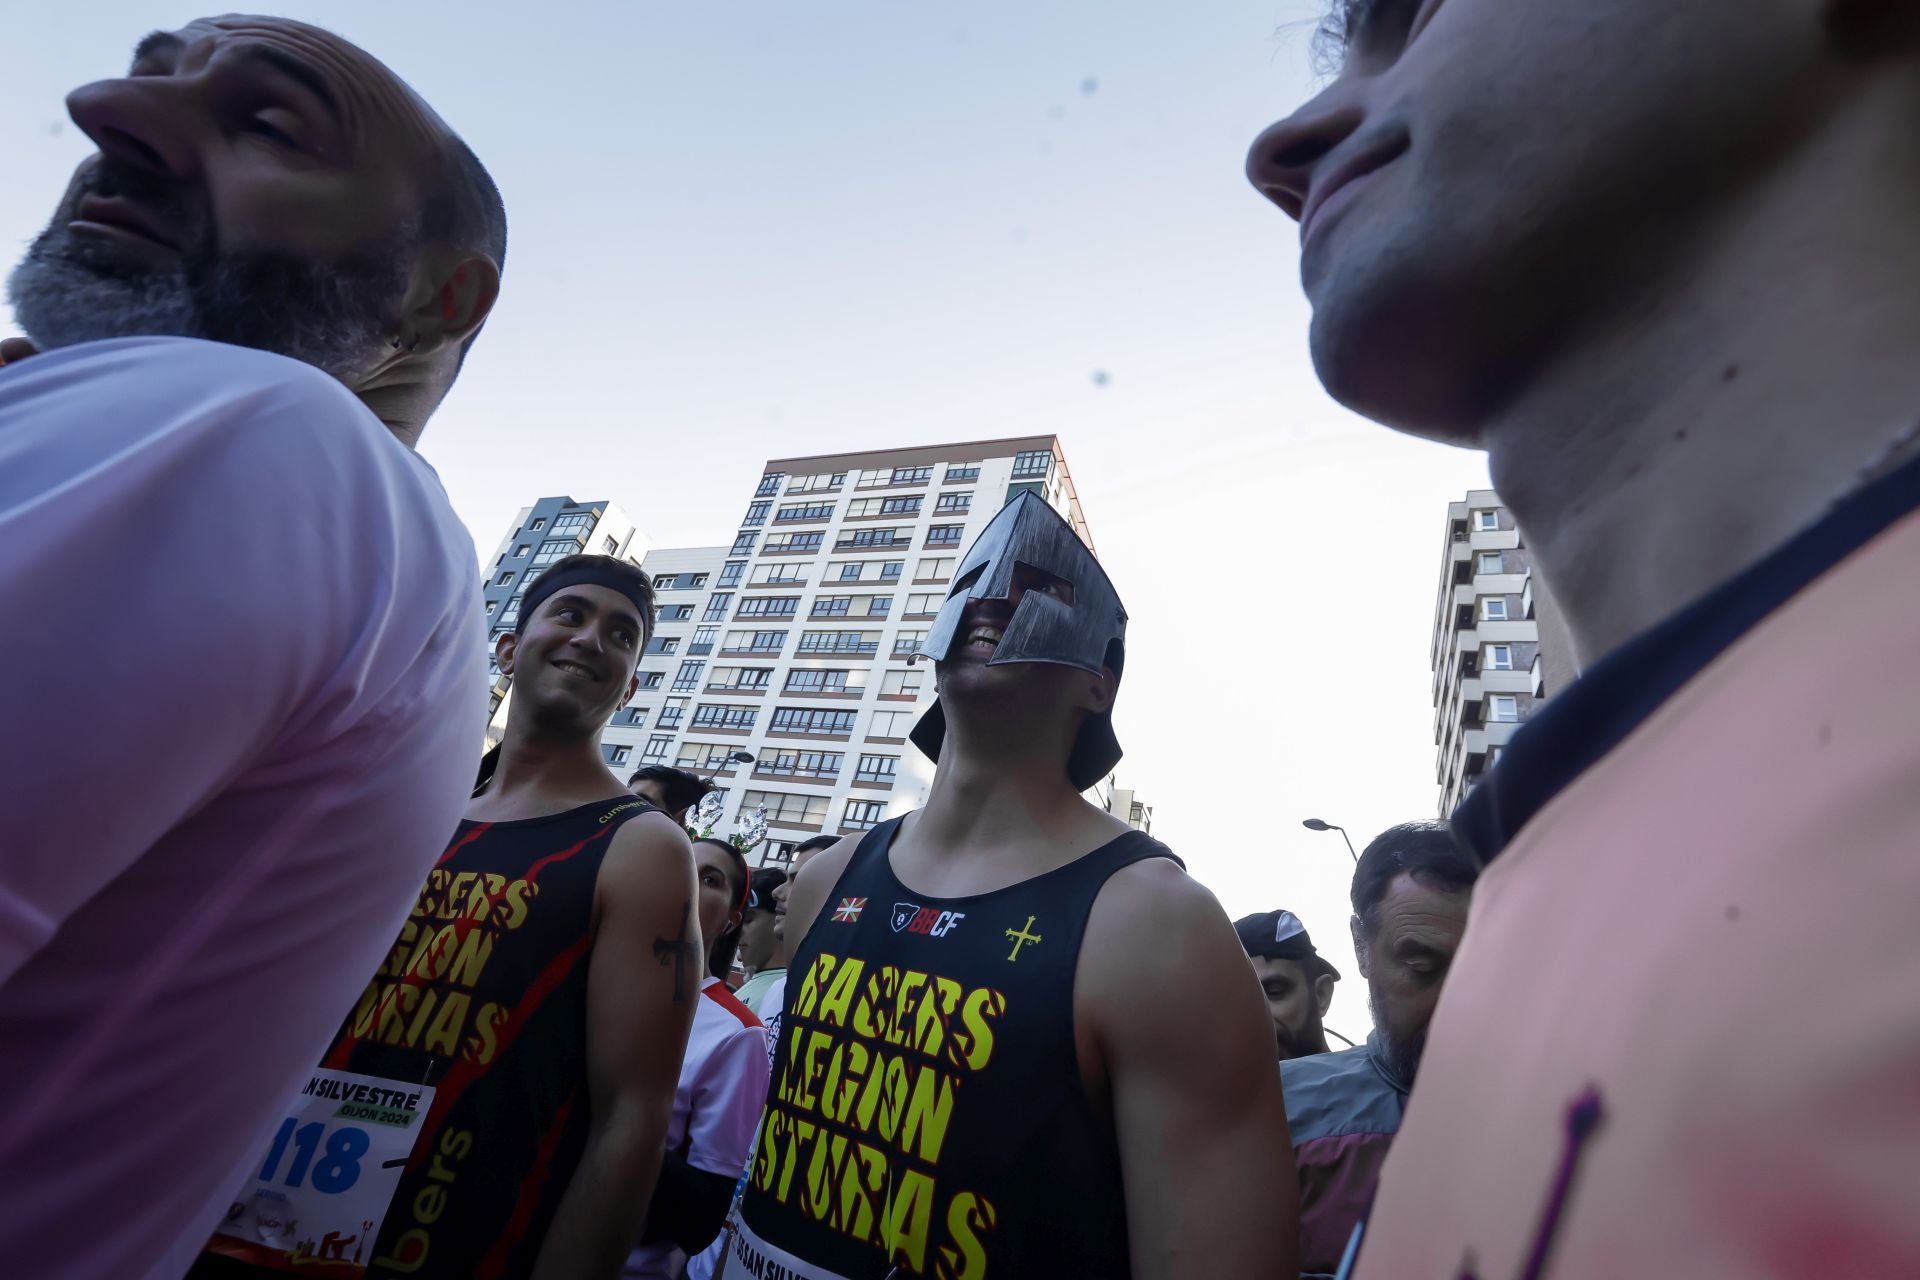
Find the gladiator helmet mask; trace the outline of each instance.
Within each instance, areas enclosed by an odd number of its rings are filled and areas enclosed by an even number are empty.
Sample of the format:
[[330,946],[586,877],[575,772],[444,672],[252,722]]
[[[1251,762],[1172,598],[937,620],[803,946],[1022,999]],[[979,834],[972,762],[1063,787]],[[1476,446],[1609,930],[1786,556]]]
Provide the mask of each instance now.
[[[1016,563],[1059,578],[1072,586],[1072,604],[1043,592],[1024,592],[986,666],[1035,661],[1068,666],[1096,673],[1108,667],[1118,676],[1123,665],[1126,612],[1104,570],[1067,521],[1033,491],[1022,491],[997,514],[961,559],[950,593],[915,655],[945,662],[959,642],[966,613],[973,600],[1009,600]],[[1108,773],[1123,755],[1108,714],[1089,717],[1078,735],[1067,768],[1070,780],[1083,791]],[[926,756],[937,761],[945,732],[944,711],[937,700],[914,729],[910,739]]]

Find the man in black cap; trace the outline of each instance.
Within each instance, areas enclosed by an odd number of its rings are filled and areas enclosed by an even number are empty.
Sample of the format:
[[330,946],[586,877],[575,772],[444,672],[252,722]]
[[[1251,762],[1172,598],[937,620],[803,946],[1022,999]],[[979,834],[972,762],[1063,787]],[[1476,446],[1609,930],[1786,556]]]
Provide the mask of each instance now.
[[1302,922],[1291,911],[1277,910],[1247,916],[1235,922],[1235,930],[1254,967],[1267,1000],[1280,1061],[1330,1052],[1323,1025],[1340,974],[1336,968],[1318,954]]
[[925,808],[824,851],[790,889],[788,940],[795,941],[768,1105],[731,1249],[732,1271],[834,1280],[846,1277],[1130,1277],[1141,1280],[1214,1275],[1293,1280],[1295,1191],[1271,1036],[1247,963],[1218,904],[1164,847],[1081,798],[1121,756],[1109,716],[1124,657],[1125,612],[1105,574],[1074,530],[1034,493],[1021,493],[993,519],[967,554],[920,653],[935,660],[938,699],[912,737],[939,765]]

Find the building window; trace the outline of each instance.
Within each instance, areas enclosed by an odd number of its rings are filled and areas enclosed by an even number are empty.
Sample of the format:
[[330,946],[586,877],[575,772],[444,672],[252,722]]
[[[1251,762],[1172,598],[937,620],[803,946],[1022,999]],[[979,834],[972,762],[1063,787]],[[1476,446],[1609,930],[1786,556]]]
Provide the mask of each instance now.
[[618,541],[610,535],[603,537],[602,553],[608,556],[613,556],[617,555],[619,546]]
[[835,550],[846,550],[870,548],[879,549],[911,545],[911,536],[909,532],[895,528],[878,528],[853,530],[845,534],[836,541]]
[[1502,557],[1499,552],[1480,552],[1479,557],[1479,563],[1478,572],[1482,574],[1497,574],[1503,572]]
[[598,516],[590,513],[573,513],[560,516],[554,522],[551,533],[556,536],[565,534],[572,535],[577,539],[586,535]]
[[797,653],[817,654],[822,653],[843,653],[872,654],[878,651],[877,632],[804,631],[797,647]]
[[856,779],[860,781],[885,783],[891,786],[895,781],[899,757],[890,755],[863,755],[859,757]]
[[495,585],[503,587],[512,583],[516,576],[517,571],[511,571],[502,573]]
[[764,549],[765,553],[802,553],[816,551],[821,547],[824,535],[818,532],[775,534],[770,536]]
[[686,698],[669,698],[663,707],[657,722],[658,727],[664,729],[679,727],[688,702]]
[[1488,597],[1482,600],[1482,607],[1481,616],[1482,620],[1506,620],[1508,616],[1508,601],[1503,597]]
[[812,606],[811,617],[838,617],[848,615],[854,597],[846,596],[818,597]]
[[658,671],[644,671],[639,673],[639,688],[643,690],[656,690],[661,687],[664,677],[664,672]]
[[578,544],[570,540],[559,539],[543,542],[531,563],[535,568],[549,565],[566,556],[577,553],[579,549]]
[[776,708],[771,724],[771,731],[780,733],[814,735],[851,734],[856,712],[803,708]]
[[649,737],[642,759],[646,761],[664,761],[667,757],[668,749],[672,741],[672,734],[656,734]]
[[616,725],[633,726],[644,725],[648,709],[640,707],[630,707],[624,709],[616,715],[612,723]]
[[919,593],[908,596],[904,616],[909,617],[936,615],[943,601],[943,597],[937,593]]
[[728,561],[724,566],[716,585],[723,588],[737,586],[740,582],[746,565],[746,561]]
[[939,514],[966,514],[970,511],[971,493],[941,494],[936,501],[935,512]]
[[812,566],[806,562],[772,562],[757,566],[751,579],[753,585],[804,585],[806,576]]
[[771,668],[719,667],[714,670],[709,688],[718,691],[762,691],[768,687],[772,672]]
[[891,484],[916,484],[929,482],[932,474],[932,466],[894,468],[891,474]]
[[497,620],[500,625],[507,627],[513,627],[517,622],[524,597],[524,593],[518,593],[513,596],[504,607]]
[[764,597],[749,597],[743,600],[736,615],[738,617],[792,617],[797,611],[799,597],[768,596]]
[[731,592],[715,592],[709,599],[702,617],[702,621],[723,621],[734,597]]
[[529,553],[530,549],[528,545],[523,544],[516,546],[512,554],[515,558],[524,557]]
[[846,829],[859,830],[870,829],[883,820],[885,813],[885,803],[881,801],[848,799],[845,806],[845,815],[841,826]]
[[951,578],[956,562],[955,557],[932,557],[919,559],[916,568],[916,581],[926,582],[933,581],[946,581]]
[[719,628],[712,626],[701,626],[696,629],[688,650],[691,655],[700,656],[711,654]]
[[616,766],[621,766],[628,763],[631,752],[631,746],[621,745],[612,748],[609,758],[609,763]]
[[1036,451],[1021,451],[1016,454],[1011,478],[1016,480],[1023,479],[1044,478],[1048,473],[1052,456],[1050,451],[1040,450]]
[[660,606],[660,621],[683,621],[688,620],[692,617],[693,609],[692,604],[680,604],[669,606]]
[[881,696],[898,697],[917,697],[921,689],[924,672],[918,668],[905,671],[887,671],[883,677],[881,688]]
[[755,501],[750,504],[748,511],[742,522],[743,526],[759,526],[765,523],[772,504],[766,501]]
[[680,640],[676,637],[661,637],[657,636],[650,639],[644,651],[647,656],[670,655],[676,653]]
[[703,587],[707,580],[708,575],[704,573],[694,573],[689,579],[685,585],[690,589],[697,589]]
[[776,495],[779,491],[780,483],[784,478],[784,473],[767,473],[761,480],[756,490],[755,497],[766,497]]
[[1496,531],[1499,527],[1498,513],[1493,510],[1478,510],[1473,513],[1475,531]]
[[1487,670],[1511,670],[1513,666],[1511,645],[1488,645],[1485,650],[1486,657],[1484,665]]
[[943,478],[944,483],[952,483],[974,481],[979,478],[980,468],[976,462],[963,465],[948,465]]
[[751,730],[757,718],[757,707],[720,704],[703,704],[695,712],[690,726],[694,729],[718,729]]
[[905,711],[892,711],[883,710],[874,712],[868,730],[870,738],[905,739],[912,726],[913,713]]
[[787,487],[787,494],[801,494],[825,490],[836,490],[842,487],[847,473],[835,473],[830,475],[822,474],[795,478]]
[[728,553],[737,556],[750,555],[753,551],[757,535],[752,532],[743,532],[738,534]]
[[677,588],[677,576],[670,574],[653,576],[652,581],[656,591],[672,590]]
[[528,527],[530,532],[537,532],[543,530],[547,523],[546,517],[538,517],[533,519]]
[[764,807],[769,823],[820,825],[824,823],[828,806],[827,797],[752,790],[748,790],[742,795],[741,812],[749,812]]
[[934,525],[929,528],[925,545],[929,547],[944,546],[958,546],[962,538],[964,526],[958,525]]
[[1489,695],[1487,699],[1487,708],[1486,719],[1490,722],[1511,722],[1519,719],[1517,697],[1512,695]]
[[[836,505],[832,502],[816,503],[815,501],[781,505],[775,517],[776,522],[808,521],[831,519]],[[768,504],[758,503],[754,506],[764,507]]]
[[894,637],[892,653],[895,658],[909,656],[915,653],[924,642],[927,634],[926,630],[903,630]]
[[760,754],[754,772],[761,773],[834,781],[844,760],[843,753],[833,752],[795,750],[787,748],[764,748]]
[[894,582],[900,578],[904,563],[903,561],[885,561],[880,565],[880,581],[885,582]]
[[844,669],[797,669],[789,672],[785,689],[790,692],[829,693],[859,692],[865,688],[865,672],[854,672]]
[[694,690],[698,684],[699,678],[707,663],[701,660],[688,660],[681,663],[672,686],[674,692],[686,692]]
[[787,633],[783,631],[754,631],[739,630],[728,632],[723,643],[724,650],[730,652],[743,651],[776,655],[781,651]]
[[921,510],[921,496],[886,498],[881,502],[881,515],[898,515],[917,516]]

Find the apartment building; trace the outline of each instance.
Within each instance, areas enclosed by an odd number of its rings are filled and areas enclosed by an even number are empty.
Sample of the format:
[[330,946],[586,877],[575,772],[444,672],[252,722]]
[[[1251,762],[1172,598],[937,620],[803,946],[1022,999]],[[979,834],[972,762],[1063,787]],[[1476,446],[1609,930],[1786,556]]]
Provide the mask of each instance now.
[[[514,627],[527,586],[550,565],[568,555],[592,552],[641,563],[651,542],[618,505],[608,501],[578,502],[567,496],[546,497],[518,512],[483,577],[482,594],[490,647],[500,634]],[[510,683],[490,661],[489,746],[497,740]]]
[[1087,798],[1112,815],[1118,817],[1138,831],[1150,835],[1152,824],[1152,807],[1139,799],[1136,790],[1119,787],[1116,774],[1110,774],[1087,793]]
[[610,766],[623,773],[646,763],[667,763],[711,776],[726,792],[717,833],[730,833],[739,815],[765,809],[769,834],[757,860],[784,861],[794,844],[818,833],[856,833],[923,803],[933,770],[906,737],[934,696],[932,665],[907,661],[946,597],[958,557],[1012,495],[1025,488],[1041,494],[1093,546],[1058,439],[1040,436],[769,460],[746,500],[736,535],[728,546],[651,551],[641,560],[659,589],[658,628],[639,666],[640,689],[602,738]]
[[1431,650],[1440,816],[1445,817],[1497,761],[1506,743],[1562,679],[1541,645],[1543,600],[1537,596],[1529,554],[1513,517],[1492,490],[1476,490],[1449,504]]

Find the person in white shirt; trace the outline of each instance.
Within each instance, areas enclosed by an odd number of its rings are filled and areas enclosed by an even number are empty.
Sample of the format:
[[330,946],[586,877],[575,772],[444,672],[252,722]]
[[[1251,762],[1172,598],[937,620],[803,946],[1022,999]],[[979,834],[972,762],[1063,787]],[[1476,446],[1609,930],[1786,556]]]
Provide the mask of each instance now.
[[470,150],[391,71],[351,44],[299,23],[230,16],[143,39],[129,75],[76,89],[68,113],[97,145],[8,284],[25,337],[0,351],[0,587],[16,623],[0,632],[0,663],[11,675],[0,756],[0,1204],[0,1252],[11,1275],[174,1279],[185,1270],[408,913],[419,885],[458,822],[484,731],[484,652],[474,549],[433,472],[411,451],[496,297],[506,227],[498,192]]
[[667,1141],[667,1152],[650,1206],[647,1226],[623,1273],[630,1280],[677,1280],[683,1258],[695,1280],[710,1272],[720,1231],[751,1151],[771,1072],[761,1020],[736,999],[725,983],[736,953],[750,880],[744,858],[736,846],[719,838],[700,838],[693,842],[698,879],[701,934],[708,941],[708,971],[684,1056]]

